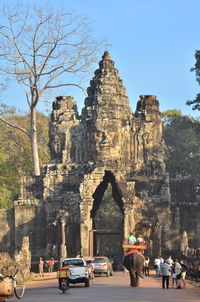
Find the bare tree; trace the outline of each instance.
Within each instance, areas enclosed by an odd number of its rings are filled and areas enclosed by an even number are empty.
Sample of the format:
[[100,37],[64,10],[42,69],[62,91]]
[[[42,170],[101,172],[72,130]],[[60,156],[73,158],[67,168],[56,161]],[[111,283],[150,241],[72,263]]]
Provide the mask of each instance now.
[[[92,64],[97,61],[97,51],[101,43],[96,42],[92,37],[90,31],[90,25],[84,17],[75,15],[69,12],[56,12],[49,9],[39,9],[34,7],[23,9],[21,4],[14,7],[4,9],[5,23],[1,18],[0,25],[0,71],[5,75],[14,78],[23,89],[27,103],[30,109],[30,130],[24,129],[18,125],[7,124],[12,127],[16,127],[25,133],[30,137],[32,151],[33,169],[34,176],[40,175],[40,171],[37,140],[37,105],[43,98],[47,90],[54,89],[59,87],[70,86],[82,87],[76,76],[87,73],[90,69]],[[0,117],[3,122],[7,122],[5,117]]]

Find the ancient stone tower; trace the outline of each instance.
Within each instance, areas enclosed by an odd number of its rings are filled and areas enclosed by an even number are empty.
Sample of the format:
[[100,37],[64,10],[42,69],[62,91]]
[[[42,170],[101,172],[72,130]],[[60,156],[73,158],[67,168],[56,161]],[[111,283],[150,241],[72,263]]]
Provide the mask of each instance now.
[[168,176],[165,171],[164,156],[163,126],[160,118],[159,103],[154,95],[142,95],[138,101],[135,113],[131,111],[126,91],[110,56],[106,50],[101,60],[88,89],[88,94],[81,115],[78,114],[76,104],[72,97],[58,97],[53,104],[49,134],[50,138],[49,144],[51,155],[51,163],[43,167],[41,177],[27,178],[20,197],[15,203],[15,249],[19,245],[22,236],[30,236],[30,247],[32,251],[32,257],[36,259],[40,256],[58,258],[62,256],[91,255],[95,254],[112,255],[117,261],[121,259],[122,253],[121,245],[124,238],[127,238],[131,231],[143,234],[149,245],[149,253],[154,254],[166,250],[172,250],[179,235],[178,230],[172,230],[172,215],[170,205],[171,200]]
[[[164,162],[164,144],[162,134],[162,124],[160,120],[159,104],[155,96],[144,95],[140,97],[135,114],[131,112],[126,91],[108,52],[105,52],[87,91],[88,95],[81,116],[78,115],[76,104],[71,97],[58,97],[53,105],[50,128],[50,140],[51,162],[45,169],[43,179],[45,210],[48,215],[48,219],[55,219],[61,209],[67,213],[66,224],[66,242],[68,254],[78,252],[84,255],[88,255],[93,253],[95,242],[106,236],[112,240],[118,241],[120,246],[122,239],[127,237],[132,230],[143,232],[153,241],[154,236],[160,237],[159,225],[165,225],[166,232],[168,227],[166,223],[168,213],[167,209],[164,217],[157,218],[156,210],[157,203],[166,208],[169,201],[169,191]],[[103,220],[98,229],[95,223],[95,218],[108,185],[112,185],[112,195],[121,215],[121,226],[117,229],[113,225],[105,227]],[[57,241],[50,244],[57,244]]]

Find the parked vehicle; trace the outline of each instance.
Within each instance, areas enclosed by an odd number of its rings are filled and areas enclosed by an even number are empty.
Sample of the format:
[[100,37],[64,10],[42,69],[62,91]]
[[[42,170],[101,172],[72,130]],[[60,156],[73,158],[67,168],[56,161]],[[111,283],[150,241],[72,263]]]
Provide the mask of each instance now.
[[107,278],[108,277],[113,275],[113,269],[112,264],[108,258],[109,257],[99,256],[98,257],[94,257],[94,262],[93,260],[94,268],[94,274],[106,274]]
[[89,275],[88,268],[84,259],[82,258],[67,258],[63,260],[62,266],[67,266],[70,271],[69,282],[69,284],[84,283],[86,288],[90,286],[90,280]]

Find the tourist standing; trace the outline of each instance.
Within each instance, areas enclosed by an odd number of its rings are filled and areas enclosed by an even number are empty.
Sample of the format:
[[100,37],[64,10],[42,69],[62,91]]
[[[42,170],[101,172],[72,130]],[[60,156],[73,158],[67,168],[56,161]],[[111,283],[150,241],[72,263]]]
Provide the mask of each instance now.
[[167,262],[172,268],[172,266],[174,262],[172,258],[171,257],[170,255],[167,260]]
[[40,256],[38,267],[39,265],[39,275],[40,277],[44,277],[44,262],[42,258]]
[[182,259],[180,262],[182,269],[181,274],[181,278],[183,283],[183,287],[186,287],[185,281],[186,273],[188,269],[188,268],[184,261]]
[[177,283],[177,287],[175,288],[180,289],[181,289],[181,280],[182,276],[181,273],[182,269],[181,265],[178,261],[178,259],[176,259],[175,262],[175,271]]
[[149,257],[145,259],[144,262],[143,273],[146,275],[144,276],[149,276],[149,264],[150,260]]
[[87,260],[86,263],[88,270],[89,278],[93,280],[92,281],[93,283],[94,275],[94,269],[95,267],[93,262],[91,261],[93,260]]
[[169,264],[168,264],[166,260],[164,260],[164,261],[160,266],[162,277],[162,285],[163,289],[165,289],[165,285],[168,290],[169,288],[169,278],[171,270],[171,268]]
[[161,262],[160,257],[157,257],[154,261],[154,268],[156,272],[156,276],[160,276],[160,266]]
[[176,288],[177,286],[177,282],[175,270],[175,265],[174,262],[171,266],[172,274],[172,288]]
[[52,259],[48,261],[48,271],[49,275],[52,274],[54,265],[54,258],[50,258]]

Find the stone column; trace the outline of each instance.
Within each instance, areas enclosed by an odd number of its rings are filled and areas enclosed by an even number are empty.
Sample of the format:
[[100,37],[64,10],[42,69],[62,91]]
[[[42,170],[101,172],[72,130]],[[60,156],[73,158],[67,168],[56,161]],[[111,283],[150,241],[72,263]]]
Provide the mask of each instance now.
[[131,231],[133,231],[130,229],[129,218],[129,213],[126,208],[125,210],[124,208],[124,239],[127,240],[128,236],[129,236]]
[[163,226],[161,225],[159,225],[158,228],[158,234],[157,232],[158,240],[158,253],[161,257],[162,253],[162,230]]
[[53,223],[54,225],[58,224],[59,228],[60,235],[61,239],[60,248],[60,258],[66,258],[67,256],[66,238],[66,233],[65,228],[67,220],[68,214],[69,216],[68,212],[64,211],[65,210],[60,210],[57,215],[55,221]]
[[90,218],[90,214],[92,201],[88,199],[89,200],[84,200],[80,206],[81,214],[81,223],[80,227],[81,241],[81,255],[84,256],[89,256],[89,250],[90,252],[89,243],[89,232],[92,231],[92,219]]
[[60,258],[66,258],[67,256],[66,241],[66,237],[65,239],[66,235],[65,229],[66,221],[66,217],[62,217],[61,215],[60,220],[61,234],[61,238],[60,253]]
[[124,200],[124,238],[126,241],[131,232],[133,232],[135,228],[135,223],[134,212],[133,205],[132,208],[130,202],[125,202]]

